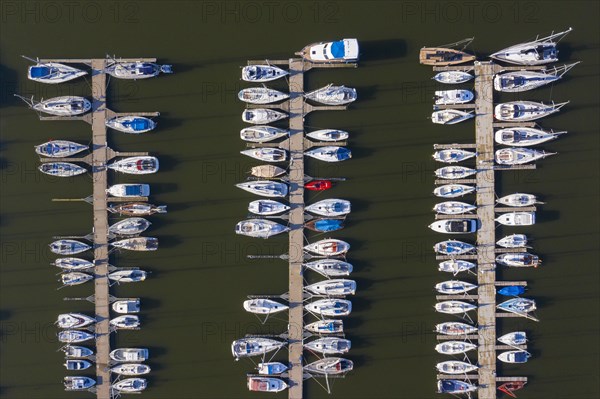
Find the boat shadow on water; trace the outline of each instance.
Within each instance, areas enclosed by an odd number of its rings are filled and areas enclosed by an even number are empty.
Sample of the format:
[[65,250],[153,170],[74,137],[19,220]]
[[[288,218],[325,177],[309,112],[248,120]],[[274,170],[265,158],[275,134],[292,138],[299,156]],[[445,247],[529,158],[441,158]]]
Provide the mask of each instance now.
[[380,40],[361,41],[360,46],[361,44],[361,62],[385,60],[400,58],[405,57],[407,53],[407,48],[406,41],[402,39],[384,39]]
[[17,104],[19,101],[19,99],[11,94],[17,92],[18,75],[16,71],[0,63],[0,76],[2,76],[2,95],[0,95],[0,108]]

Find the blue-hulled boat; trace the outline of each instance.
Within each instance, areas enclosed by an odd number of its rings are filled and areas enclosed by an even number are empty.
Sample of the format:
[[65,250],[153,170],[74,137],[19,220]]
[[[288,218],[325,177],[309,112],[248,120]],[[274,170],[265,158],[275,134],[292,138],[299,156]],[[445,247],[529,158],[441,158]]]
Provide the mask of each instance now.
[[305,227],[314,231],[321,232],[329,232],[339,230],[343,228],[343,219],[315,219],[305,223]]
[[508,287],[504,287],[498,291],[498,294],[505,296],[518,296],[524,293],[526,289],[522,286],[506,286]]

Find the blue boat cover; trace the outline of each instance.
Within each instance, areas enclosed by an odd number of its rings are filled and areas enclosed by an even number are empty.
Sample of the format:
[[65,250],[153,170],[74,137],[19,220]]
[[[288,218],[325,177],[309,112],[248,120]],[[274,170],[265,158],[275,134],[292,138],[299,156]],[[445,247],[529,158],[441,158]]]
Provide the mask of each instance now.
[[141,186],[137,185],[132,185],[134,186],[126,186],[125,189],[125,193],[126,195],[135,196],[140,196],[141,194]]
[[527,352],[521,351],[515,353],[515,362],[519,363],[523,363],[527,361],[528,357]]
[[341,160],[345,160],[350,158],[351,157],[351,153],[350,150],[344,147],[340,147],[337,151],[336,156],[337,154],[337,159],[341,161]]
[[134,118],[133,120],[124,122],[123,123],[124,126],[132,129],[135,131],[140,131],[148,129],[150,125],[149,120],[142,118]]
[[30,74],[32,78],[37,78],[47,76],[51,73],[51,68],[43,66],[32,66],[30,70]]
[[345,49],[344,42],[342,41],[337,41],[332,43],[331,48],[331,52],[334,58],[343,58],[345,53]]
[[454,392],[466,390],[466,384],[460,381],[454,380],[442,380],[441,383],[441,392],[444,393],[452,393]]
[[155,70],[152,64],[142,64],[144,65],[138,68],[139,72],[140,72],[145,75],[150,75],[154,74]]
[[342,221],[337,219],[325,219],[323,220],[319,220],[315,222],[315,229],[319,231],[324,232],[334,231],[340,229],[342,224]]
[[498,292],[500,295],[509,296],[517,296],[524,293],[525,292],[525,288],[521,286],[508,286],[499,290]]

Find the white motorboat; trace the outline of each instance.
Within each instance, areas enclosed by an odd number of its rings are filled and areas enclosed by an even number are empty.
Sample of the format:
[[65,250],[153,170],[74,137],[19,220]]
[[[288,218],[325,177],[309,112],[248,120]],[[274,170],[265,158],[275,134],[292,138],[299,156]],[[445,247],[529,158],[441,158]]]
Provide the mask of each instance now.
[[346,200],[333,198],[331,199],[325,199],[305,207],[306,211],[319,215],[329,217],[333,217],[346,215],[351,212],[351,202]]
[[282,149],[265,147],[256,148],[240,151],[241,154],[263,161],[270,162],[283,162],[287,160],[288,156],[287,151]]
[[522,234],[513,234],[504,237],[496,242],[498,246],[506,248],[519,248],[526,247],[528,240],[526,235]]
[[93,355],[95,353],[91,349],[81,346],[65,345],[60,349],[65,353],[65,357],[69,359],[85,358]]
[[113,234],[122,235],[136,235],[142,233],[150,227],[151,223],[146,219],[138,217],[132,217],[120,221],[114,224],[109,227],[109,232]]
[[286,173],[286,170],[280,167],[272,165],[262,165],[256,166],[251,168],[250,173],[254,176],[260,178],[274,178]]
[[266,82],[275,80],[280,78],[289,74],[288,72],[278,67],[270,65],[250,65],[242,68],[242,78],[244,81],[255,82]]
[[274,122],[289,117],[286,113],[281,112],[270,109],[260,108],[253,109],[247,109],[243,111],[242,116],[242,120],[245,122],[255,124],[266,124]]
[[257,369],[259,375],[278,375],[283,373],[288,370],[288,366],[280,362],[266,362],[264,363],[258,363]]
[[476,232],[479,227],[479,223],[478,219],[442,219],[444,220],[439,220],[429,225],[429,228],[436,232],[440,233],[449,234],[463,234]]
[[236,187],[240,188],[249,192],[260,196],[269,197],[285,197],[288,193],[288,186],[283,183],[266,180],[261,180],[257,181],[251,181],[243,183],[236,184]]
[[336,239],[324,239],[318,241],[314,243],[309,244],[304,247],[305,250],[318,255],[327,256],[335,256],[345,254],[350,248],[350,244],[344,241]]
[[518,331],[514,332],[508,333],[497,338],[498,341],[503,344],[512,346],[523,345],[527,343],[527,335],[525,331]]
[[151,174],[157,172],[159,169],[159,163],[158,158],[151,156],[138,156],[134,157],[130,157],[122,159],[106,166],[111,169],[122,173],[139,175],[144,174]]
[[94,267],[94,263],[88,260],[80,258],[70,257],[64,258],[59,258],[55,260],[54,265],[62,269],[67,270],[73,271],[84,270]]
[[350,350],[351,346],[351,341],[347,339],[335,337],[324,337],[304,344],[304,348],[310,351],[315,352],[321,353],[325,355],[336,354],[342,354],[346,353]]
[[458,215],[470,212],[477,209],[477,206],[463,202],[457,201],[446,201],[441,203],[437,203],[433,208],[434,211],[440,214],[453,215]]
[[145,348],[119,348],[114,350],[109,353],[109,358],[116,362],[142,362],[148,360],[149,356],[149,350]]
[[505,165],[519,165],[524,164],[545,158],[545,157],[557,154],[527,148],[509,147],[500,149],[495,152],[495,159],[498,164]]
[[110,386],[112,389],[120,393],[138,393],[146,389],[147,385],[147,380],[143,378],[126,378],[119,381]]
[[147,184],[118,184],[111,186],[106,190],[108,194],[117,197],[124,197],[122,198],[131,197],[146,197],[150,195],[150,186]]
[[63,343],[78,343],[83,342],[94,339],[95,335],[85,331],[77,330],[63,330],[58,333],[58,340]]
[[450,300],[448,301],[443,301],[435,304],[435,310],[440,313],[451,314],[463,314],[475,309],[477,309],[477,306],[463,301]]
[[357,94],[356,89],[343,86],[335,86],[332,84],[329,85],[308,93],[304,95],[305,98],[321,104],[330,105],[344,105],[353,102],[357,99]]
[[533,41],[520,43],[501,50],[490,55],[489,57],[512,64],[523,65],[541,65],[558,61],[558,51],[555,44],[572,31],[572,27],[567,30],[542,38],[537,38]]
[[84,252],[92,248],[92,246],[80,241],[69,239],[62,239],[53,242],[49,244],[51,252],[61,255],[72,255]]
[[112,204],[108,209],[108,211],[122,215],[129,216],[149,216],[158,213],[167,213],[166,205],[160,205],[158,206],[151,204],[143,202],[131,202],[129,203],[120,203]]
[[477,189],[473,186],[466,185],[460,184],[448,184],[436,187],[433,192],[437,197],[446,198],[454,198],[459,197],[473,192]]
[[323,320],[319,320],[315,322],[305,325],[305,329],[310,332],[317,334],[328,334],[343,333],[343,321],[334,319],[325,319]]
[[263,377],[247,376],[247,384],[249,391],[260,392],[280,392],[288,388],[288,384],[284,381],[282,379],[270,377]]
[[65,361],[64,365],[67,370],[85,370],[91,367],[92,363],[91,362],[86,360],[69,359]]
[[564,106],[570,102],[563,102],[563,103],[547,105],[541,102],[523,101],[512,101],[514,102],[501,103],[495,106],[494,111],[494,115],[496,119],[501,121],[520,122],[533,121],[557,112]]
[[261,143],[270,141],[278,139],[289,135],[289,131],[275,127],[263,125],[259,125],[245,128],[240,131],[240,138],[245,141]]
[[359,47],[358,40],[353,38],[348,39],[343,39],[338,41],[313,43],[306,46],[300,51],[295,54],[301,56],[307,61],[315,63],[350,63],[358,61],[359,57]]
[[435,252],[445,255],[460,255],[468,253],[475,250],[475,246],[471,244],[465,242],[454,240],[449,240],[436,243],[433,248],[434,248]]
[[260,356],[279,349],[286,345],[286,342],[262,337],[252,337],[248,338],[244,338],[233,341],[231,349],[233,356],[237,359],[244,357]]
[[537,204],[543,204],[543,202],[539,202],[536,196],[532,194],[520,193],[514,193],[497,199],[497,202],[504,205],[512,207],[522,207],[531,206]]
[[316,295],[339,296],[350,295],[354,295],[356,291],[356,283],[354,280],[340,279],[329,279],[305,286],[304,289],[309,292]]
[[461,294],[466,293],[472,290],[477,288],[477,285],[462,281],[456,280],[449,280],[436,284],[435,287],[436,291],[443,294],[450,295]]
[[463,260],[459,260],[451,259],[453,260],[448,260],[440,262],[438,269],[439,271],[452,273],[456,276],[458,273],[470,270],[476,267],[475,263]]
[[119,375],[132,376],[148,374],[152,369],[148,366],[143,364],[137,363],[126,363],[120,364],[115,366],[110,369],[111,372]]
[[87,169],[76,164],[67,162],[52,162],[50,163],[44,163],[39,166],[38,169],[41,172],[52,176],[61,177],[71,177],[79,175],[87,172]]
[[333,317],[346,316],[350,314],[352,310],[352,304],[349,300],[341,299],[323,299],[305,304],[305,309],[313,313],[321,315],[327,317]]
[[442,373],[454,375],[460,374],[464,374],[478,369],[478,366],[465,362],[452,360],[448,361],[441,362],[436,365],[437,370]]
[[442,379],[437,381],[438,393],[446,393],[454,395],[468,393],[473,392],[478,390],[478,386],[462,381],[458,380],[446,379]]
[[286,310],[290,307],[279,302],[269,299],[258,298],[260,299],[253,299],[247,300],[243,302],[243,307],[247,312],[257,314],[272,314],[281,312]]
[[77,68],[60,63],[51,62],[45,63],[38,62],[36,64],[28,67],[28,79],[41,83],[56,84],[66,82],[87,75],[87,72]]
[[463,161],[470,158],[475,157],[476,153],[469,151],[458,149],[446,149],[437,151],[433,155],[433,159],[440,162],[449,163],[455,163]]
[[462,104],[467,103],[473,100],[474,95],[471,91],[462,89],[456,90],[449,90],[435,91],[434,99],[436,105],[443,105]]
[[68,272],[70,273],[65,273],[61,275],[61,281],[63,285],[68,286],[72,286],[82,284],[92,279],[93,279],[93,275],[85,273],[79,272]]
[[108,275],[108,278],[119,283],[139,282],[145,280],[147,276],[146,272],[142,270],[133,269],[131,270],[120,270],[113,272]]
[[124,329],[135,329],[139,328],[140,324],[140,318],[136,315],[131,315],[128,314],[124,315],[118,316],[110,320],[110,325],[115,328]]
[[135,80],[140,79],[144,79],[158,76],[160,73],[171,74],[172,72],[172,65],[159,65],[155,63],[141,61],[127,62],[122,62],[119,60],[114,60],[105,70],[106,73],[116,78],[123,79],[131,79]]
[[461,166],[447,166],[438,169],[434,172],[436,176],[442,179],[463,179],[469,176],[473,175],[477,173],[476,169],[469,168]]
[[112,310],[117,313],[122,314],[139,313],[140,309],[140,298],[134,298],[132,299],[118,300],[112,303]]
[[499,216],[495,219],[499,224],[510,226],[527,226],[535,224],[535,212],[511,212],[509,213],[504,213]]
[[465,323],[459,322],[444,322],[435,326],[435,332],[445,335],[450,335],[454,336],[463,335],[467,335],[478,331],[477,327]]
[[96,384],[95,380],[89,377],[79,376],[65,376],[64,379],[64,383],[65,391],[80,391],[87,390],[91,388]]
[[77,96],[61,96],[47,99],[33,105],[34,110],[57,116],[74,116],[83,114],[87,112],[91,109],[91,102],[85,98]]
[[306,134],[307,137],[317,141],[332,142],[338,141],[347,140],[349,136],[348,132],[340,130],[332,129],[324,129],[315,131]]
[[288,227],[266,219],[249,219],[237,223],[235,229],[236,234],[245,235],[245,236],[261,238],[268,238],[275,235],[289,231]]
[[75,142],[64,140],[52,140],[45,143],[35,146],[35,152],[39,155],[45,157],[58,158],[62,158],[71,156],[79,153],[89,148],[88,146],[80,144]]
[[347,373],[353,369],[353,362],[347,359],[335,357],[326,357],[304,366],[304,370],[310,373],[325,375],[335,375]]
[[253,213],[259,215],[273,215],[280,214],[286,212],[290,209],[290,206],[284,204],[277,201],[271,200],[261,200],[253,201],[249,203],[248,210]]
[[441,354],[450,355],[462,354],[472,350],[477,349],[477,345],[473,344],[469,342],[461,341],[447,341],[436,345],[435,348],[436,351]]
[[247,103],[256,104],[269,104],[285,100],[285,99],[289,98],[289,94],[281,92],[276,90],[263,87],[254,87],[242,89],[238,94],[238,98],[242,101]]
[[109,244],[114,247],[126,250],[135,251],[154,251],[158,249],[158,239],[154,237],[134,237],[112,242]]
[[526,363],[531,356],[530,352],[519,350],[515,350],[511,351],[501,352],[497,357],[499,360],[505,363]]
[[537,267],[542,262],[537,255],[535,255],[528,253],[506,253],[496,256],[496,262],[502,265],[512,267]]
[[494,86],[495,90],[503,92],[522,92],[534,89],[558,81],[569,70],[580,62],[578,62],[560,67],[555,67],[551,70],[535,71],[522,70],[518,71],[512,71],[496,75],[494,78]]
[[72,328],[82,328],[87,326],[96,322],[96,319],[81,313],[68,313],[64,314],[60,314],[58,315],[56,323],[59,328],[69,329]]
[[555,139],[566,132],[547,132],[540,129],[525,127],[516,127],[512,128],[507,128],[501,129],[495,132],[495,139],[496,143],[509,146],[523,147],[541,144]]
[[326,277],[330,277],[345,276],[349,275],[353,271],[353,267],[350,263],[346,262],[336,259],[321,259],[317,260],[302,264],[306,268],[312,270]]
[[139,134],[147,132],[152,130],[158,125],[154,121],[148,118],[140,116],[120,116],[122,117],[117,117],[106,120],[106,126],[115,130],[126,133],[133,134]]
[[445,71],[437,74],[432,78],[440,83],[449,84],[457,84],[464,83],[474,78],[474,76],[469,73],[461,71]]
[[444,109],[442,110],[434,111],[431,116],[432,123],[440,124],[449,125],[458,123],[466,120],[471,118],[475,116],[472,111],[466,112],[458,110],[452,109]]
[[335,146],[326,146],[324,147],[316,147],[305,152],[304,155],[309,156],[316,159],[327,162],[337,162],[346,160],[352,157],[351,151],[345,147]]

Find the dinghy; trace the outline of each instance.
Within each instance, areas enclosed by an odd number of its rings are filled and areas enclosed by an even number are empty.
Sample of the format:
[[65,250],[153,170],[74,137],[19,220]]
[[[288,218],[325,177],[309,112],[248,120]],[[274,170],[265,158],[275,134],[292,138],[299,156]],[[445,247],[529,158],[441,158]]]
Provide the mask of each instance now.
[[108,278],[119,283],[138,282],[146,280],[147,273],[145,271],[136,269],[134,270],[121,270],[113,272],[108,275]]
[[478,366],[465,362],[452,360],[448,361],[441,362],[436,365],[436,368],[439,372],[452,375],[463,374],[473,371],[478,369]]
[[475,246],[461,241],[453,240],[449,240],[437,243],[433,247],[436,252],[445,255],[460,255],[468,253],[475,250]]
[[445,201],[447,202],[437,203],[433,208],[434,211],[440,214],[453,215],[458,215],[470,212],[477,209],[476,205],[472,205],[467,203],[456,201]]
[[79,272],[68,272],[70,273],[65,273],[61,275],[61,281],[63,285],[68,286],[72,286],[82,284],[94,278],[90,274]]
[[475,191],[475,187],[467,185],[459,184],[447,184],[435,188],[433,192],[437,197],[446,198],[454,198],[462,196],[471,193]]
[[310,312],[323,316],[328,317],[335,317],[346,316],[350,314],[352,310],[352,304],[349,300],[341,299],[322,299],[317,301],[305,304],[305,309]]
[[356,89],[343,86],[335,86],[332,84],[327,85],[327,86],[305,94],[305,98],[321,104],[330,105],[344,105],[353,102],[357,99],[357,94]]
[[244,81],[255,82],[266,82],[275,80],[287,75],[288,75],[288,72],[278,67],[270,65],[250,65],[242,68],[242,78]]
[[353,271],[353,267],[350,263],[346,262],[336,259],[321,259],[302,264],[305,268],[309,269],[328,277],[345,276],[349,275]]
[[339,230],[344,227],[344,219],[330,219],[321,218],[317,219],[313,219],[305,223],[305,228],[313,231],[320,232],[331,232]]
[[557,153],[552,153],[526,148],[508,147],[510,148],[503,148],[496,151],[495,156],[496,162],[501,165],[519,165],[524,164],[538,160],[546,157],[551,155],[555,155]]
[[535,224],[535,212],[512,212],[510,213],[504,213],[499,216],[495,219],[499,224],[510,226],[527,226]]
[[307,245],[303,248],[307,251],[318,255],[327,256],[335,256],[345,254],[350,248],[350,244],[344,241],[336,239],[324,239]]
[[294,54],[301,56],[304,60],[315,63],[350,63],[358,61],[359,57],[359,47],[357,39],[351,38],[349,39],[343,39],[338,41],[313,43],[306,46],[300,51]]
[[477,345],[473,344],[469,342],[459,341],[446,341],[435,346],[435,350],[440,354],[451,355],[462,354],[472,350],[477,349]]
[[436,284],[435,287],[436,291],[443,294],[449,295],[453,295],[466,293],[472,290],[477,288],[477,285],[462,281],[456,280],[449,280]]
[[304,365],[304,370],[310,373],[325,375],[336,375],[346,373],[353,369],[353,362],[347,359],[336,357],[328,357],[316,361],[305,366]]
[[500,254],[495,258],[496,262],[502,265],[512,267],[536,267],[542,263],[538,256],[526,252],[524,253],[508,253]]
[[326,146],[324,147],[317,147],[312,149],[305,152],[304,155],[323,161],[328,162],[337,162],[346,160],[352,157],[351,151],[345,147],[333,146]]
[[467,312],[478,308],[474,305],[463,301],[448,300],[450,301],[444,301],[436,303],[434,307],[437,312],[447,314],[463,314]]
[[356,283],[354,280],[340,279],[329,279],[305,286],[304,289],[309,292],[316,295],[337,296],[354,295],[356,291]]
[[512,392],[518,390],[519,390],[523,388],[527,382],[525,381],[516,381],[512,382],[507,382],[500,385],[497,389],[502,392],[516,399],[516,395]]
[[497,338],[498,341],[503,344],[512,346],[523,345],[527,343],[527,337],[526,332],[522,331],[510,332],[512,333],[505,334]]
[[248,210],[253,213],[259,215],[274,215],[286,212],[290,209],[290,206],[284,204],[277,201],[271,200],[257,200],[249,203]]
[[140,202],[134,202],[132,203],[119,203],[110,205],[108,209],[110,212],[115,213],[126,216],[149,216],[158,213],[165,213],[167,212],[165,204],[158,206],[146,203]]
[[129,197],[146,197],[150,195],[150,186],[147,184],[117,184],[109,187],[106,191],[109,194],[115,197],[120,197],[124,198]]
[[237,187],[257,195],[267,197],[285,197],[288,192],[288,187],[286,184],[282,183],[265,180],[259,180],[236,184],[236,188]]
[[260,298],[256,299],[247,300],[243,302],[243,307],[247,312],[257,314],[269,314],[278,313],[287,310],[288,306],[273,300]]
[[139,134],[147,132],[154,129],[157,124],[152,120],[148,118],[140,116],[122,116],[106,120],[106,126],[115,130],[126,133],[133,134]]
[[270,141],[278,139],[289,135],[289,131],[271,126],[261,125],[260,126],[256,126],[245,128],[240,131],[240,138],[245,141],[261,143]]
[[524,294],[526,290],[525,287],[521,286],[506,286],[498,290],[498,294],[500,295],[507,296],[518,296]]
[[534,89],[560,80],[565,73],[580,62],[577,62],[572,64],[561,66],[563,67],[555,67],[551,70],[535,71],[519,70],[521,71],[514,71],[498,74],[494,78],[494,86],[495,90],[503,92],[522,92]]
[[478,387],[477,386],[463,381],[447,379],[439,380],[437,382],[438,393],[446,393],[450,394],[455,395],[477,391]]
[[41,172],[52,176],[61,177],[70,177],[79,175],[87,172],[87,169],[76,164],[67,162],[53,162],[49,163],[44,163],[38,167]]
[[267,377],[263,377],[247,376],[247,386],[250,391],[261,392],[280,392],[288,388],[287,383],[282,380],[278,378]]
[[258,363],[257,369],[259,375],[278,375],[283,373],[288,370],[288,366],[280,362],[266,362],[264,363]]
[[259,166],[252,167],[250,173],[254,176],[260,178],[274,178],[283,174],[287,171],[280,167],[272,165],[261,165]]
[[466,112],[458,110],[452,109],[445,109],[432,112],[431,118],[432,122],[438,124],[449,125],[458,123],[474,117],[473,111]]
[[270,104],[282,101],[289,98],[289,94],[281,92],[276,90],[263,87],[252,87],[243,89],[238,93],[238,97],[241,101],[252,104]]
[[330,189],[332,186],[332,182],[329,180],[313,180],[304,184],[304,188],[308,190],[315,191],[322,191]]
[[462,104],[470,102],[474,99],[474,95],[470,90],[459,89],[461,90],[451,90],[435,91],[434,95],[435,105],[445,105]]
[[236,234],[259,238],[268,238],[275,235],[289,231],[288,227],[266,219],[249,219],[237,223],[235,229]]
[[451,260],[447,260],[439,263],[438,269],[439,271],[452,273],[456,276],[458,273],[470,270],[476,267],[477,264],[463,260],[457,260],[453,259]]
[[519,248],[527,246],[527,236],[523,234],[511,234],[513,235],[506,236],[496,242],[497,245],[504,248]]
[[542,118],[557,112],[565,105],[568,104],[568,101],[563,103],[548,105],[540,102],[524,101],[512,101],[514,102],[501,103],[495,106],[494,113],[495,118],[500,121],[521,122],[531,121]]
[[51,252],[61,255],[72,255],[84,252],[92,248],[91,246],[83,242],[75,240],[69,239],[62,239],[53,242],[49,244]]
[[91,109],[91,102],[85,98],[77,96],[62,96],[60,97],[56,97],[41,101],[33,106],[34,110],[57,116],[74,116],[83,114],[87,112]]
[[58,333],[58,340],[63,343],[78,343],[83,342],[94,339],[95,337],[94,335],[88,332],[79,330],[63,330]]
[[136,235],[141,233],[148,229],[151,224],[149,221],[143,218],[134,217],[122,220],[114,224],[109,227],[109,233],[120,235]]
[[541,65],[558,61],[558,51],[556,48],[557,42],[573,30],[570,27],[567,31],[561,32],[542,38],[536,38],[536,40],[517,44],[494,53],[489,57],[512,64],[523,65]]
[[560,135],[567,132],[547,132],[540,129],[525,127],[518,127],[516,128],[509,128],[501,129],[495,132],[495,142],[499,144],[510,146],[522,147],[536,145],[556,139]]
[[147,380],[142,378],[126,378],[128,379],[123,379],[111,385],[111,389],[117,391],[117,394],[122,393],[138,393],[146,389],[147,385]]
[[45,157],[58,158],[62,158],[71,156],[79,153],[89,148],[88,146],[80,144],[75,142],[64,140],[52,140],[35,147],[35,152],[39,155]]
[[120,62],[116,59],[115,62],[105,68],[105,72],[113,77],[121,79],[131,79],[135,80],[140,79],[144,79],[158,76],[161,73],[169,74],[173,73],[171,65],[159,65],[155,63],[139,61],[129,62]]
[[94,267],[93,262],[81,258],[69,257],[64,258],[59,258],[55,260],[54,265],[65,270],[77,271],[78,270],[85,270]]
[[443,150],[436,151],[433,155],[433,159],[440,162],[449,163],[454,163],[463,161],[470,158],[475,157],[476,154],[474,152],[458,149],[447,149]]
[[124,329],[135,329],[139,328],[140,324],[140,318],[136,315],[131,315],[127,314],[127,315],[118,316],[110,320],[110,325],[115,328]]
[[110,243],[113,246],[117,248],[134,251],[154,251],[158,249],[158,239],[154,237],[135,237],[121,240]]
[[86,347],[80,346],[65,345],[60,349],[65,353],[65,357],[69,359],[85,358],[93,355],[94,353],[92,350]]
[[140,298],[135,298],[133,299],[120,300],[113,302],[111,308],[117,313],[122,314],[139,313],[140,309]]
[[350,350],[351,346],[351,341],[347,339],[335,337],[324,337],[304,344],[304,348],[310,351],[315,352],[321,353],[325,355],[336,354],[342,354],[346,353]]
[[80,391],[87,390],[91,388],[96,384],[95,380],[89,377],[79,376],[65,376],[64,379],[64,383],[65,391]]
[[349,136],[348,132],[340,130],[330,129],[324,129],[315,131],[306,134],[307,137],[318,141],[333,142],[338,141],[347,140]]
[[109,358],[116,362],[142,362],[148,360],[149,356],[149,350],[145,348],[119,348],[114,350],[109,353]]
[[256,148],[240,151],[241,154],[263,161],[270,162],[282,162],[287,160],[288,155],[286,150],[275,148],[263,147],[261,148]]
[[317,334],[328,334],[343,333],[343,320],[328,319],[324,319],[305,325],[305,329],[310,332]]
[[468,324],[459,322],[444,322],[436,325],[435,332],[445,335],[457,336],[458,335],[467,335],[472,333],[476,333],[478,331],[477,327],[472,326]]
[[47,63],[42,63],[38,61],[36,64],[28,67],[27,75],[30,80],[42,83],[55,84],[66,82],[87,75],[86,71],[60,63],[51,62]]
[[151,174],[157,172],[159,169],[159,162],[157,158],[153,156],[138,156],[132,157],[125,158],[108,165],[108,168],[122,173],[139,175],[146,174]]
[[59,328],[69,329],[72,328],[82,328],[87,326],[96,322],[96,319],[80,313],[68,313],[64,314],[60,314],[58,315],[56,323]]
[[440,83],[449,84],[457,84],[464,83],[474,78],[474,76],[467,72],[459,71],[445,71],[437,74],[432,78]]
[[249,338],[244,338],[233,341],[231,349],[233,356],[237,359],[244,357],[260,356],[279,349],[286,345],[286,342],[276,340],[268,338],[258,337],[253,337]]
[[440,233],[449,234],[463,234],[476,232],[479,227],[479,223],[478,219],[446,219],[437,221],[429,225],[429,228],[436,232]]
[[246,109],[242,114],[242,120],[245,122],[255,124],[266,124],[274,122],[288,117],[289,116],[285,113],[269,109],[261,108],[256,108],[254,109]]
[[325,199],[310,205],[305,208],[305,210],[311,213],[323,216],[330,217],[343,216],[349,214],[351,211],[351,205],[350,201],[345,200],[341,199]]
[[110,370],[111,372],[119,375],[132,376],[148,374],[152,369],[148,366],[143,364],[135,363],[123,363],[125,364],[120,364],[111,368]]
[[543,202],[537,201],[537,197],[533,194],[519,193],[514,193],[497,199],[497,202],[504,205],[512,207],[525,207],[532,206],[536,204],[543,204]]
[[497,305],[497,308],[505,311],[514,313],[519,314],[526,314],[532,312],[536,310],[536,304],[534,300],[525,298],[515,298],[503,302]]
[[463,179],[469,176],[473,175],[477,173],[476,169],[469,168],[461,166],[446,166],[435,170],[435,175],[442,179]]

